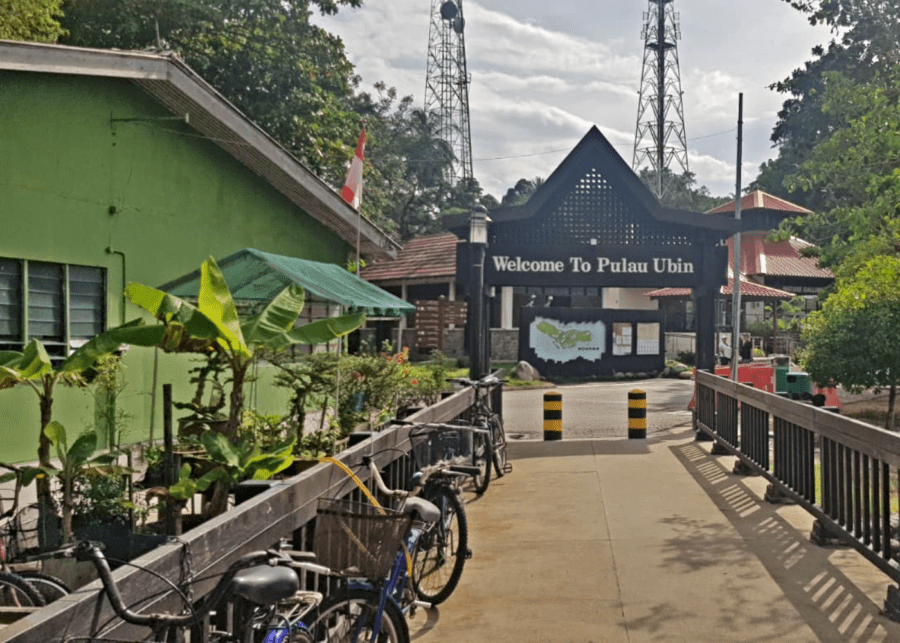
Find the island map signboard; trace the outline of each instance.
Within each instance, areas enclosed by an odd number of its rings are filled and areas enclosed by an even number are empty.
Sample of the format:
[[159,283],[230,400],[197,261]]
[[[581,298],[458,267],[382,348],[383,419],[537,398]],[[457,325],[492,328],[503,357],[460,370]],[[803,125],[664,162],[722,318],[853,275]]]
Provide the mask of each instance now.
[[603,309],[525,308],[520,319],[519,357],[533,365],[545,376],[589,377],[612,377],[616,373],[659,373],[664,367],[663,341],[664,315],[661,311]]

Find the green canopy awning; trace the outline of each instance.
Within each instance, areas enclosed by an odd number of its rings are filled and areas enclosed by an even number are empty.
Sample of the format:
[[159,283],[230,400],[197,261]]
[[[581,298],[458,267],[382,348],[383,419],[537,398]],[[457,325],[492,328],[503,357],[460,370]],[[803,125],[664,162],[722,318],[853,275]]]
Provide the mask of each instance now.
[[[340,304],[347,313],[360,312],[377,316],[400,316],[416,311],[413,305],[362,279],[340,266],[269,253],[249,248],[217,261],[235,300],[269,301],[290,283],[300,284],[313,298]],[[196,297],[199,291],[200,269],[160,286],[159,289],[180,297]]]

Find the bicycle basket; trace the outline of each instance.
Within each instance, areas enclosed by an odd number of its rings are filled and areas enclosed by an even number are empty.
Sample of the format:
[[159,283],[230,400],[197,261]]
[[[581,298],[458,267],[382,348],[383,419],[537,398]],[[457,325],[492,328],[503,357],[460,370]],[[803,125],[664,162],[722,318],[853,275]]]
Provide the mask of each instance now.
[[32,504],[24,507],[0,527],[0,539],[3,545],[7,562],[15,562],[27,555],[51,550],[58,547],[60,539],[60,529],[55,512],[47,511],[49,519],[42,521],[38,504]]
[[320,499],[318,505],[314,542],[317,563],[323,565],[344,576],[379,579],[387,576],[396,558],[405,534],[409,528],[411,520],[409,516],[386,508],[385,515],[380,514],[378,509],[372,505],[348,500]]
[[473,435],[471,431],[436,427],[435,430],[428,431],[416,436],[411,435],[413,457],[415,465],[419,467],[435,464],[440,461],[448,462],[467,461],[471,459],[473,448]]

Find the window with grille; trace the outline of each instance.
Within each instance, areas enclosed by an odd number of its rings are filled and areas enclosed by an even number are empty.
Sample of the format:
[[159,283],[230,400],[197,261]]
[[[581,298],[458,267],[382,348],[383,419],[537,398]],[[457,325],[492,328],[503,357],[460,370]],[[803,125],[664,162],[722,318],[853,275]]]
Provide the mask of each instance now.
[[20,350],[29,339],[39,339],[55,361],[65,359],[70,350],[103,331],[106,323],[106,274],[103,268],[4,258],[0,258],[0,350]]

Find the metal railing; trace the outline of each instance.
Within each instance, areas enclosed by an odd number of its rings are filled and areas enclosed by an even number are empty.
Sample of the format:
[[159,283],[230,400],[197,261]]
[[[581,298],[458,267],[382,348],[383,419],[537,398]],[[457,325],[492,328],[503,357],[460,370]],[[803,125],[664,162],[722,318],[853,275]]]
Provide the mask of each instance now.
[[[802,506],[816,518],[812,536],[815,542],[838,541],[852,547],[896,582],[900,583],[900,544],[898,540],[900,497],[900,435],[836,414],[831,410],[788,399],[699,370],[696,374],[696,428],[714,439],[721,448],[737,457],[746,468],[765,477],[771,484],[767,497],[773,500],[785,497]],[[885,612],[897,621],[900,616],[900,604],[896,589],[890,588],[885,605]]]
[[[270,547],[283,538],[292,538],[296,547],[309,548],[319,498],[349,497],[360,500],[360,492],[342,471],[329,463],[320,464],[267,490],[187,532],[175,542],[163,545],[116,571],[114,576],[126,604],[139,606],[139,611],[166,612],[184,609],[181,600],[174,591],[151,592],[147,587],[154,574],[179,584],[188,576],[195,580],[190,586],[190,600],[197,602],[213,588],[219,575],[244,553]],[[68,640],[95,636],[102,631],[102,639],[138,640],[149,633],[147,629],[129,625],[117,619],[103,594],[100,582],[95,581],[77,591],[0,629],[0,643],[63,643]],[[386,469],[385,480],[394,487],[404,486],[411,472],[409,426],[391,426],[341,453],[337,459],[353,469],[361,480],[368,480],[368,469],[357,467],[365,455],[376,454],[375,463]],[[473,389],[467,388],[406,418],[416,422],[449,422],[464,415],[474,402]],[[203,640],[203,632],[197,631],[190,640]],[[307,581],[314,586],[324,579],[311,578]]]

